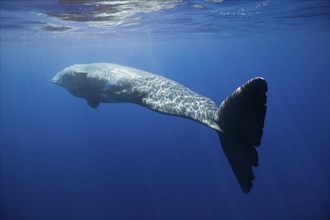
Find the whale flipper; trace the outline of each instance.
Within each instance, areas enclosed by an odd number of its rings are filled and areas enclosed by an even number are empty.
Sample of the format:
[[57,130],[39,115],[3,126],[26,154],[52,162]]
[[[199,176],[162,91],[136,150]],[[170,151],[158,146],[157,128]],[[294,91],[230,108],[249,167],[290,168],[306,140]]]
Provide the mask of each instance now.
[[88,99],[87,102],[90,107],[94,109],[96,109],[99,105],[100,103],[99,102],[94,100]]
[[222,131],[223,132],[218,132],[221,144],[224,152],[244,193],[248,193],[252,186],[252,182],[254,179],[254,175],[252,170],[252,166],[258,166],[258,155],[256,149],[260,144],[263,131],[264,121],[266,110],[266,104],[267,100],[266,93],[268,88],[265,80],[261,78],[253,78],[240,87],[222,102],[219,109],[216,113],[216,118]]

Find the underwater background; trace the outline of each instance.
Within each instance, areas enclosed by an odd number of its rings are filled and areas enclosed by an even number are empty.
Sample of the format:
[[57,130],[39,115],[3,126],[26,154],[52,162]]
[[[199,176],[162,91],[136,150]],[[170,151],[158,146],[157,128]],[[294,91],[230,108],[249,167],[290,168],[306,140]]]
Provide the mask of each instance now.
[[[330,182],[329,121],[329,0],[263,0],[240,1],[236,0],[174,1],[118,1],[60,0],[56,1],[1,1],[1,145],[0,166],[1,219],[245,219],[329,219]],[[110,62],[133,67],[159,74],[176,81],[219,104],[240,85],[255,76],[264,77],[268,83],[268,102],[262,142],[259,148],[259,167],[254,168],[255,180],[251,192],[246,196],[242,191],[221,148],[216,131],[193,121],[157,113],[133,104],[102,104],[96,109],[89,108],[85,100],[73,96],[63,89],[51,83],[50,79],[58,72],[69,65],[94,62]]]

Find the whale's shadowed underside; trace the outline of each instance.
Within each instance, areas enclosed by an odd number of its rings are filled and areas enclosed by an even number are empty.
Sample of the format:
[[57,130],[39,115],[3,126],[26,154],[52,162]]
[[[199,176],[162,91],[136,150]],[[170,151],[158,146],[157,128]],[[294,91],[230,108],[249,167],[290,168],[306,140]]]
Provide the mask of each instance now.
[[249,193],[251,189],[254,176],[251,166],[258,166],[258,154],[255,147],[260,146],[263,130],[267,99],[266,94],[268,88],[265,80],[259,77],[253,78],[242,85],[223,101],[219,107],[211,100],[194,92],[178,83],[164,77],[137,69],[109,63],[96,63],[92,64],[82,64],[70,66],[61,71],[50,81],[65,88],[73,95],[87,100],[88,105],[94,108],[98,107],[99,103],[128,102],[134,103],[148,108],[155,111],[162,113],[191,119],[207,126],[217,131],[224,152],[244,193]]

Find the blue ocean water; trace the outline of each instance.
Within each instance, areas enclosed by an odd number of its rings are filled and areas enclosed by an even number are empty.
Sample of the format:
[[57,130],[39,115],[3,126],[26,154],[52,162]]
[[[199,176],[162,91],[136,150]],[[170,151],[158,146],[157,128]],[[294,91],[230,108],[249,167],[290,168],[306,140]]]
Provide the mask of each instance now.
[[[329,118],[329,0],[303,1],[292,0],[280,1],[267,0],[241,1],[78,1],[60,0],[56,1],[1,1],[1,145],[0,166],[1,219],[329,219],[330,181]],[[259,149],[259,167],[254,168],[255,180],[251,191],[247,196],[242,191],[221,148],[216,132],[193,121],[157,113],[133,104],[102,104],[96,109],[89,108],[85,100],[73,96],[63,89],[52,84],[50,80],[57,72],[73,63],[112,62],[141,69],[168,77],[219,103],[240,85],[255,76],[262,76],[267,80],[269,88],[263,139]]]

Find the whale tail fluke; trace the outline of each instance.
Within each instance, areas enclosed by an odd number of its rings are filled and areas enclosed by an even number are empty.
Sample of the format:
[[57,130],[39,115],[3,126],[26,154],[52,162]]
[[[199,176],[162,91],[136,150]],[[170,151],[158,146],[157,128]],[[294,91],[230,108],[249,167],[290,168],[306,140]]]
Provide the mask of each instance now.
[[222,102],[218,110],[215,115],[215,118],[222,132],[218,132],[221,144],[224,152],[244,193],[249,193],[254,179],[254,175],[252,170],[252,166],[258,166],[258,155],[256,149],[260,144],[263,132],[264,120],[266,112],[266,104],[267,100],[266,93],[268,88],[266,81],[262,78],[258,77],[250,80],[241,86]]

